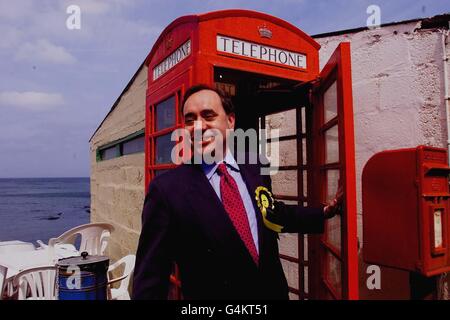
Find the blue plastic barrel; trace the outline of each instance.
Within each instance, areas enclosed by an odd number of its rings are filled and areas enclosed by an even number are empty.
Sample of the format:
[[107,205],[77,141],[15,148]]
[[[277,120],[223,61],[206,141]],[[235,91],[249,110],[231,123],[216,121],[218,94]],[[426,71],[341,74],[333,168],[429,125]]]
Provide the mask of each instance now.
[[107,300],[107,272],[109,265],[109,258],[104,256],[89,256],[84,251],[80,257],[73,257],[59,260],[57,265],[58,271],[57,291],[58,291],[58,300]]

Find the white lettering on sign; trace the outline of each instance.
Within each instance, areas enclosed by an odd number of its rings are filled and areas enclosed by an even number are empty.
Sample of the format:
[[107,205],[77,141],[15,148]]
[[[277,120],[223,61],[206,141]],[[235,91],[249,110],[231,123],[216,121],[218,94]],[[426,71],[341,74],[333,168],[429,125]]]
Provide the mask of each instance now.
[[188,56],[190,55],[191,51],[191,41],[190,39],[184,43],[165,59],[160,63],[153,69],[153,82],[174,67]]
[[219,52],[223,52],[245,57],[247,57],[293,67],[304,69],[306,69],[306,55],[299,53],[267,46],[259,44],[224,36],[217,35],[216,42],[217,40],[217,49]]
[[442,234],[442,212],[441,210],[438,210],[434,211],[434,244],[435,248],[439,248],[442,247],[443,243]]

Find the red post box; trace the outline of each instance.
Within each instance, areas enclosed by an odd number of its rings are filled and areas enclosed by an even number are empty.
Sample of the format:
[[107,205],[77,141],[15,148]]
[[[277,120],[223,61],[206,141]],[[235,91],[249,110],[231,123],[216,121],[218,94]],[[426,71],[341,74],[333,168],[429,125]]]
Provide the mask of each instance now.
[[373,156],[364,167],[362,178],[363,223],[363,256],[366,263],[381,265],[420,273],[426,276],[433,276],[450,270],[450,250],[448,242],[448,236],[450,225],[448,220],[449,206],[449,193],[447,155],[446,149],[422,146],[416,148],[384,151]]

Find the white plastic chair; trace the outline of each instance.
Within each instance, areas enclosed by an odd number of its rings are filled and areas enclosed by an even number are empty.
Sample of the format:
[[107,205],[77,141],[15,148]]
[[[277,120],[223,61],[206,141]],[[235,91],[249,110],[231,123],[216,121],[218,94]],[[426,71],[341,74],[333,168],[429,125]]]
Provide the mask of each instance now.
[[36,249],[32,242],[14,241],[3,241],[5,242],[0,242],[0,254],[15,252],[32,251]]
[[[130,300],[130,296],[128,290],[129,283],[131,278],[131,276],[134,270],[136,257],[135,255],[127,255],[119,260],[113,264],[109,266],[108,271],[108,275],[117,268],[123,264],[124,264],[124,270],[122,275],[117,278],[108,281],[108,300]],[[121,281],[119,288],[112,288],[111,284]]]
[[5,283],[7,272],[7,268],[3,266],[0,265],[0,300],[2,300],[5,289]]
[[14,288],[17,288],[18,300],[56,300],[56,266],[47,266],[36,268],[28,269],[21,272],[16,275],[13,280],[13,284]]
[[92,223],[90,224],[80,225],[65,232],[57,238],[50,238],[48,245],[48,249],[55,251],[55,245],[57,244],[66,243],[74,245],[77,235],[81,235],[81,240],[80,247],[76,249],[80,252],[86,251],[90,255],[103,255],[106,250],[111,233],[114,231],[114,227],[110,224],[104,223]]

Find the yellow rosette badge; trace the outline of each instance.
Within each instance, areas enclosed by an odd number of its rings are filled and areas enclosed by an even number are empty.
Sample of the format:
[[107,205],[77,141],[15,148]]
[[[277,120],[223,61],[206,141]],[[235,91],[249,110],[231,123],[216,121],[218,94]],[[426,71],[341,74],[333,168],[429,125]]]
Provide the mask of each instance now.
[[267,215],[273,215],[274,205],[274,200],[272,194],[266,187],[260,186],[255,190],[255,195],[256,195],[255,199],[257,200],[257,204],[263,216],[263,220],[265,225],[270,229],[278,233],[282,232],[283,226],[274,223],[268,220]]

